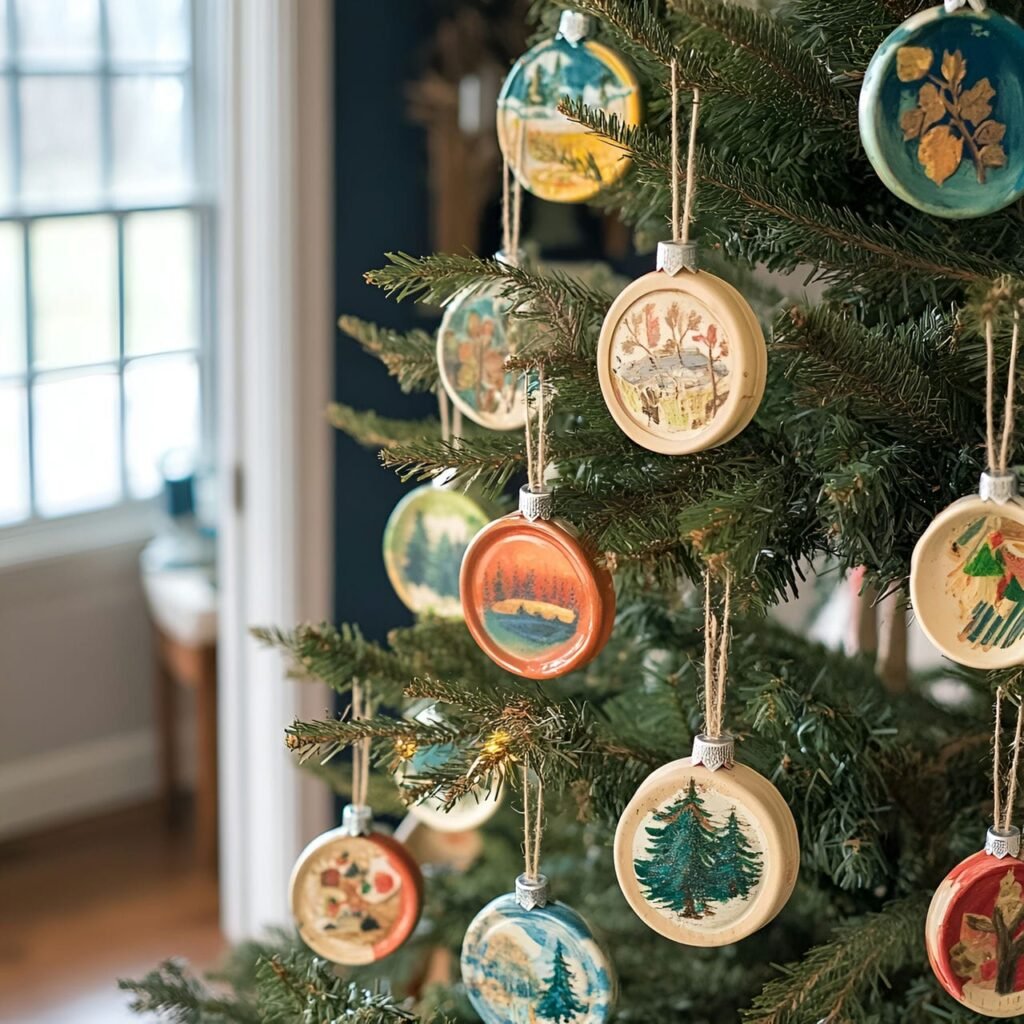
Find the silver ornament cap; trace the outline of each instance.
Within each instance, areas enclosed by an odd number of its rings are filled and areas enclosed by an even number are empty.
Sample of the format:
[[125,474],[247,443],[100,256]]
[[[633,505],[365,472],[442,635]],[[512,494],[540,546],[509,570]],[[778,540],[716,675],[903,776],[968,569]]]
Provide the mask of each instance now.
[[531,490],[529,486],[525,484],[520,488],[519,499],[519,511],[528,521],[533,522],[539,519],[550,520],[554,514],[554,499],[553,492],[547,490],[535,491]]
[[1018,495],[1017,475],[1013,472],[994,474],[983,472],[980,477],[979,490],[980,497],[986,501],[992,501],[998,504],[1004,504]]
[[549,884],[546,875],[540,874],[532,878],[523,873],[517,877],[515,885],[515,897],[518,904],[527,911],[546,906],[550,898]]
[[1017,858],[1021,850],[1021,833],[1019,828],[1012,826],[1006,830],[990,827],[987,832],[985,844],[985,853],[998,859],[1009,857]]
[[683,271],[694,272],[698,271],[698,246],[693,242],[662,241],[657,244],[656,269],[664,272],[674,277]]
[[693,765],[702,765],[712,772],[724,767],[730,767],[734,760],[735,744],[734,738],[727,733],[717,737],[710,737],[704,734],[698,734],[693,741],[691,761]]
[[591,34],[593,29],[593,19],[588,15],[579,11],[563,10],[559,20],[558,34],[572,45],[577,45]]
[[342,817],[342,829],[349,835],[355,837],[369,834],[372,829],[373,816],[371,808],[367,805],[361,805],[349,804],[344,807]]
[[527,258],[526,250],[520,247],[516,251],[514,255],[506,253],[504,249],[499,249],[494,255],[494,260],[502,265],[512,267],[522,266],[526,262]]

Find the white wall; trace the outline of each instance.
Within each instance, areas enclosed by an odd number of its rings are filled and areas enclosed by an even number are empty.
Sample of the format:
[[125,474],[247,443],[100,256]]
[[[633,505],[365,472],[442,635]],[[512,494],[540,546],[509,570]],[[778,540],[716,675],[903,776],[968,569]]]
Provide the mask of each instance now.
[[156,762],[153,723],[151,634],[138,572],[138,542],[0,568],[0,836],[6,836],[152,795],[156,786]]

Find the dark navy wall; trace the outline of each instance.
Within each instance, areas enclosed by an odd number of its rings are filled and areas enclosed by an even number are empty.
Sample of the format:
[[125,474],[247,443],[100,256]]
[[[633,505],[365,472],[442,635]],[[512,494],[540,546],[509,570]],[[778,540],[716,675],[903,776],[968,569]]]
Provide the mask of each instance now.
[[[335,159],[336,195],[336,310],[400,329],[424,324],[411,302],[396,304],[361,279],[366,270],[384,265],[384,251],[429,252],[427,177],[424,131],[407,120],[405,92],[408,83],[417,77],[417,60],[432,29],[433,11],[421,0],[386,0],[374,3],[339,2],[335,7],[336,127]],[[407,488],[379,464],[375,451],[365,450],[340,433],[336,439],[335,584],[336,620],[358,623],[369,636],[381,639],[389,628],[412,619],[389,585],[381,556],[381,539],[386,517]],[[432,395],[403,395],[378,361],[365,354],[354,341],[338,336],[335,393],[337,400],[359,408],[374,408],[383,415],[417,417],[437,410]]]

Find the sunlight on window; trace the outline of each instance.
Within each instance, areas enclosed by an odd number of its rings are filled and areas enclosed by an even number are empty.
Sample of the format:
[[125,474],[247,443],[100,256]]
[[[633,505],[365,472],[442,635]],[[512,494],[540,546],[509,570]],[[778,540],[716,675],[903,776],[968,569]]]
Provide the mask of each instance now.
[[126,401],[125,458],[130,490],[134,497],[149,497],[157,492],[160,484],[159,463],[165,453],[176,447],[193,448],[199,443],[199,403],[198,370],[193,355],[148,358],[131,362],[125,370],[125,397]]
[[27,411],[26,392],[24,385],[0,383],[0,490],[0,524],[6,524],[22,520],[29,514],[30,504],[28,465]]
[[30,229],[32,307],[35,327],[34,363],[37,368],[67,367],[99,363],[116,358],[118,353],[117,304],[118,300],[116,227],[113,218],[104,216],[54,218],[36,221]]
[[191,211],[174,210],[130,215],[125,221],[125,276],[126,354],[135,355],[195,347],[197,343],[196,260],[195,217]]
[[118,375],[114,372],[78,375],[57,374],[40,377],[33,388],[32,404],[34,427],[36,502],[41,514],[51,516],[100,507],[114,503],[121,497],[120,470],[120,429]]
[[[25,333],[22,230],[18,224],[0,222],[0,377],[22,372],[25,368],[25,355],[24,334]],[[0,438],[6,436],[0,433]]]

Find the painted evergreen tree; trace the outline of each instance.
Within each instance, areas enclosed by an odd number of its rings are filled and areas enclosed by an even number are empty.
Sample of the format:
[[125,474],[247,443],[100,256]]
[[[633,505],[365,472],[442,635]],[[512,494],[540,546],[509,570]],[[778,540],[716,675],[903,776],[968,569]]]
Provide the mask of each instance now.
[[451,540],[447,534],[443,534],[438,542],[431,562],[430,573],[431,578],[430,584],[437,594],[444,597],[454,597],[458,595],[457,568],[453,579],[452,567],[456,564],[456,553]]
[[572,989],[572,973],[566,962],[562,942],[558,941],[556,945],[551,976],[545,980],[545,990],[536,1008],[537,1017],[556,1022],[570,1022],[587,1010],[586,1005],[579,1001]]
[[418,511],[415,516],[412,532],[406,545],[405,556],[405,569],[406,575],[410,582],[416,584],[422,584],[427,582],[431,553],[431,543],[426,528],[423,513]]
[[737,897],[746,897],[760,879],[762,868],[761,852],[752,848],[733,810],[719,839],[716,854],[716,887],[719,893],[718,898],[722,901]]
[[654,818],[661,825],[645,829],[651,840],[645,851],[650,859],[638,859],[634,864],[637,877],[650,900],[657,905],[679,912],[686,918],[700,918],[710,913],[709,904],[719,897],[716,866],[718,842],[713,824],[691,778],[687,795],[664,810],[655,812]]

